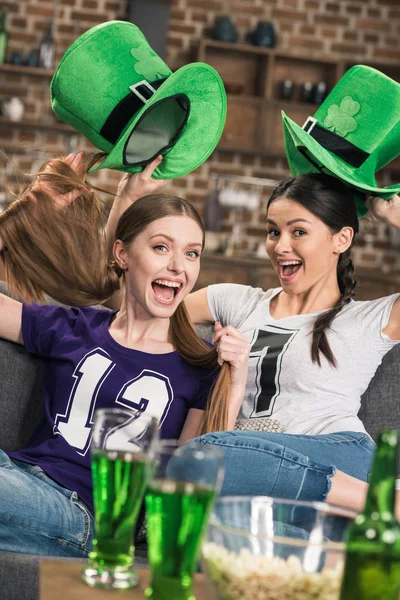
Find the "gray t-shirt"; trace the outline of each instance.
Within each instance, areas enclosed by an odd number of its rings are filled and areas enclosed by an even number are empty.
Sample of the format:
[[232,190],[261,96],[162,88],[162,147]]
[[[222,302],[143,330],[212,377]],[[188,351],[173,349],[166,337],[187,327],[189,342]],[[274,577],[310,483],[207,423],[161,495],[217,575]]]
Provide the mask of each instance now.
[[238,418],[248,418],[272,416],[281,423],[285,432],[295,434],[323,434],[341,431],[366,431],[357,415],[360,408],[361,396],[368,386],[384,355],[397,343],[381,332],[387,324],[393,304],[399,294],[371,301],[350,301],[335,318],[327,332],[327,338],[337,362],[337,368],[333,367],[321,354],[321,367],[311,361],[311,333],[315,319],[321,312],[291,316],[276,320],[270,314],[269,308],[270,300],[280,292],[281,288],[267,290],[234,284],[217,284],[208,287],[208,305],[214,320],[219,320],[222,325],[230,324],[246,335],[251,343],[248,378],[244,400]]

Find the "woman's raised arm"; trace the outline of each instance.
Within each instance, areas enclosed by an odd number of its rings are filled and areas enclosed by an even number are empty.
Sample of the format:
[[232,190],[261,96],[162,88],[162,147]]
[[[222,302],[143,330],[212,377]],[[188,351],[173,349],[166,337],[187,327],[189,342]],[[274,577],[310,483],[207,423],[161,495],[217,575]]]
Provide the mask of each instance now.
[[110,260],[113,258],[112,251],[115,238],[115,233],[119,218],[126,209],[137,200],[146,195],[154,193],[166,184],[167,180],[156,180],[152,179],[152,175],[155,169],[160,165],[163,157],[160,155],[153,161],[146,166],[144,170],[133,175],[125,174],[120,181],[117,191],[107,222],[105,234],[106,236],[106,243],[107,255]]
[[[375,220],[380,220],[385,222],[398,229],[400,229],[400,196],[396,195],[389,200],[384,200],[378,197],[372,197],[367,200],[366,205],[367,205],[370,217]],[[388,323],[383,332],[393,340],[400,340],[400,296],[394,303],[391,312]]]

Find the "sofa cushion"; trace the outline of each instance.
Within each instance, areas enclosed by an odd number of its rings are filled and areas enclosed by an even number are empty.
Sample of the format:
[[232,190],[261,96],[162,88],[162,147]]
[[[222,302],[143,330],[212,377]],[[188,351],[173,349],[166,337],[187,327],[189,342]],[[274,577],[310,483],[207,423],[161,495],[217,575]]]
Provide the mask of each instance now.
[[9,450],[25,447],[43,414],[42,397],[41,393],[43,372],[43,363],[38,357],[30,355],[26,352],[23,346],[0,339],[0,442],[0,449]]
[[382,362],[375,374],[362,398],[362,402],[359,416],[370,435],[375,439],[380,429],[384,427],[391,427],[400,430],[400,343],[391,349],[384,357]]

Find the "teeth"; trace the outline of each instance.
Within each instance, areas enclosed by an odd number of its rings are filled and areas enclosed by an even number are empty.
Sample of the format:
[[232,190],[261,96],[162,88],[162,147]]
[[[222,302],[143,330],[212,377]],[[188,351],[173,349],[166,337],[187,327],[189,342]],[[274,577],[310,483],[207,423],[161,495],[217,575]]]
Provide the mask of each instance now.
[[173,282],[165,280],[155,280],[154,283],[165,286],[174,288],[178,288],[181,287],[181,283],[177,282]]
[[300,262],[302,261],[286,261],[282,262],[278,261],[278,264],[281,266],[299,265],[303,264]]

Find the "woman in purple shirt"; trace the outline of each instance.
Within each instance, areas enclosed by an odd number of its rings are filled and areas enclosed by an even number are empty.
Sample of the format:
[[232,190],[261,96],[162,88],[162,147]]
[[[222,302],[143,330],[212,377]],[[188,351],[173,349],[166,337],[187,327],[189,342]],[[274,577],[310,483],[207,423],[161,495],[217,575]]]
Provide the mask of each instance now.
[[[212,349],[200,339],[190,325],[182,302],[192,289],[197,279],[204,242],[204,227],[198,214],[188,202],[176,197],[155,193],[139,199],[132,205],[132,192],[140,196],[161,186],[150,177],[158,163],[157,159],[140,174],[124,178],[118,192],[118,214],[124,201],[124,188],[129,186],[129,207],[118,221],[113,249],[113,260],[102,285],[108,290],[116,286],[117,276],[122,282],[122,304],[119,311],[98,310],[91,307],[72,308],[22,303],[0,294],[0,337],[24,345],[28,352],[41,356],[46,364],[43,393],[45,414],[28,447],[17,452],[0,452],[0,550],[59,556],[85,556],[90,549],[93,530],[91,473],[89,452],[93,411],[98,408],[123,406],[133,410],[140,408],[158,418],[161,437],[188,440],[203,432],[233,427],[242,400],[246,378],[249,346],[247,339],[231,328],[216,326],[215,339],[218,349]],[[72,155],[65,161],[55,161],[48,172],[49,176],[39,195],[33,194],[30,203],[33,216],[44,195],[52,193],[51,203],[56,207],[61,218],[66,206],[87,193],[80,189],[78,195],[70,182],[75,176],[83,177],[82,155]],[[0,225],[2,251],[12,254],[12,225],[4,217]],[[97,266],[89,254],[80,258],[89,271]],[[59,172],[70,183],[55,193]],[[33,236],[30,220],[25,226],[29,240]],[[115,227],[113,212],[110,217],[111,227]],[[75,252],[73,247],[65,247],[65,252]],[[93,201],[88,192],[86,202]]]

